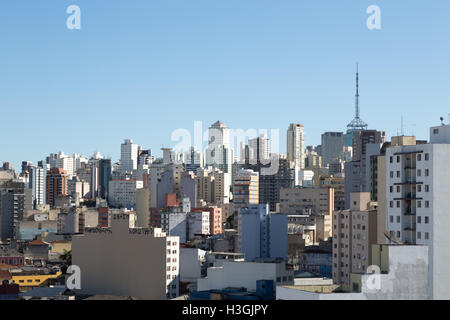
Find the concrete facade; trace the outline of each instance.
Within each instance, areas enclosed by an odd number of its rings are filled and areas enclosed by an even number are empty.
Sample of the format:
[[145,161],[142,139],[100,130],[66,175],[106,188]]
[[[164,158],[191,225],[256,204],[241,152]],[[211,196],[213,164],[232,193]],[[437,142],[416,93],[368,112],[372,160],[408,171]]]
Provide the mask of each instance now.
[[139,299],[162,300],[178,296],[179,264],[179,242],[178,237],[167,237],[157,229],[153,230],[137,228],[129,229],[129,218],[127,214],[117,214],[112,217],[111,228],[86,229],[85,234],[73,237],[72,249],[73,263],[81,268],[81,292],[91,294],[106,294],[124,296],[132,296]]

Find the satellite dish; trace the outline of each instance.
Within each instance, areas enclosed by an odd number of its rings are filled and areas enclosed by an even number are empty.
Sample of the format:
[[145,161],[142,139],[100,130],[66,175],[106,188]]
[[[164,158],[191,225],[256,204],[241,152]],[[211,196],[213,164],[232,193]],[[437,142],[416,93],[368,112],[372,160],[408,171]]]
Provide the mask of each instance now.
[[390,242],[401,245],[402,244],[404,244],[399,240],[395,238],[396,237],[390,235],[387,231],[384,231],[384,235]]

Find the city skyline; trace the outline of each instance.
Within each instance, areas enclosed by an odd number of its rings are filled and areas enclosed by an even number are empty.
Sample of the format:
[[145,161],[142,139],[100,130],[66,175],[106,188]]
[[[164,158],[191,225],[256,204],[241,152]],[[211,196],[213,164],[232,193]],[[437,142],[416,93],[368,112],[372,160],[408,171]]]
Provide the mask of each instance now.
[[[35,162],[51,152],[81,153],[90,156],[95,150],[118,160],[120,140],[129,138],[158,152],[161,146],[171,147],[170,134],[178,128],[190,129],[195,119],[209,125],[219,119],[232,128],[277,128],[281,131],[280,149],[285,151],[284,133],[290,123],[304,123],[306,145],[320,144],[320,134],[326,131],[343,131],[354,115],[354,65],[359,62],[360,74],[361,118],[369,124],[369,129],[384,130],[389,137],[401,132],[401,116],[405,133],[426,140],[428,127],[437,124],[441,115],[447,123],[449,111],[446,80],[450,64],[446,55],[450,44],[440,40],[448,38],[450,27],[445,15],[450,8],[447,1],[436,1],[433,7],[418,1],[410,1],[407,6],[386,1],[375,2],[381,8],[382,30],[368,30],[366,8],[374,1],[361,1],[357,4],[351,1],[329,2],[325,5],[292,1],[275,4],[267,1],[188,2],[184,1],[158,2],[136,1],[131,5],[126,2],[102,4],[80,0],[75,3],[81,8],[82,26],[80,30],[68,30],[66,26],[67,8],[74,1],[35,3],[23,1],[5,2],[0,5],[0,36],[6,49],[0,52],[0,65],[2,69],[0,102],[2,117],[0,149],[0,160],[12,162],[16,168],[23,159]],[[435,110],[424,119],[425,109],[431,107]]]

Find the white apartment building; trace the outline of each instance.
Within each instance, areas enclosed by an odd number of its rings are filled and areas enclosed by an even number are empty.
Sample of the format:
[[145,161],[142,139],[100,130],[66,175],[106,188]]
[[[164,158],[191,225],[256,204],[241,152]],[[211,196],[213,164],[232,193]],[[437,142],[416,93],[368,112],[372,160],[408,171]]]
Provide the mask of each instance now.
[[420,144],[409,146],[397,146],[386,149],[386,207],[387,229],[390,234],[391,240],[408,244],[427,245],[429,249],[429,295],[431,299],[450,299],[450,250],[450,239],[448,231],[450,230],[450,160],[450,124],[430,128],[430,142],[426,144]]
[[179,242],[178,237],[168,237],[159,229],[129,228],[129,218],[127,214],[112,214],[111,228],[87,228],[84,235],[78,235],[73,238],[72,246],[73,264],[79,266],[81,270],[81,289],[79,293],[127,296],[131,296],[139,299],[156,300],[162,300],[179,296]]
[[293,162],[297,168],[301,169],[305,168],[305,143],[304,126],[300,124],[290,124],[290,125],[287,131],[287,159]]
[[132,208],[136,208],[136,193],[137,189],[143,188],[143,181],[131,179],[121,179],[117,180],[111,180],[109,183],[109,188],[108,201],[109,205],[118,208],[126,208],[130,209]]

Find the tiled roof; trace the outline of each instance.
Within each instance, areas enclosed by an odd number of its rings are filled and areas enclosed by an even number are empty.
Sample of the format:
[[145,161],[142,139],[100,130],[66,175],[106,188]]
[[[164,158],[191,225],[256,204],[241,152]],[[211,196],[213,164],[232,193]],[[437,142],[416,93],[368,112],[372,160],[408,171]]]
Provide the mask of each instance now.
[[29,241],[28,245],[35,246],[45,246],[43,245],[47,246],[50,244],[46,242],[44,242],[41,240],[34,240],[30,242]]
[[7,280],[12,279],[11,273],[7,270],[0,270],[0,279],[4,280],[7,279]]

